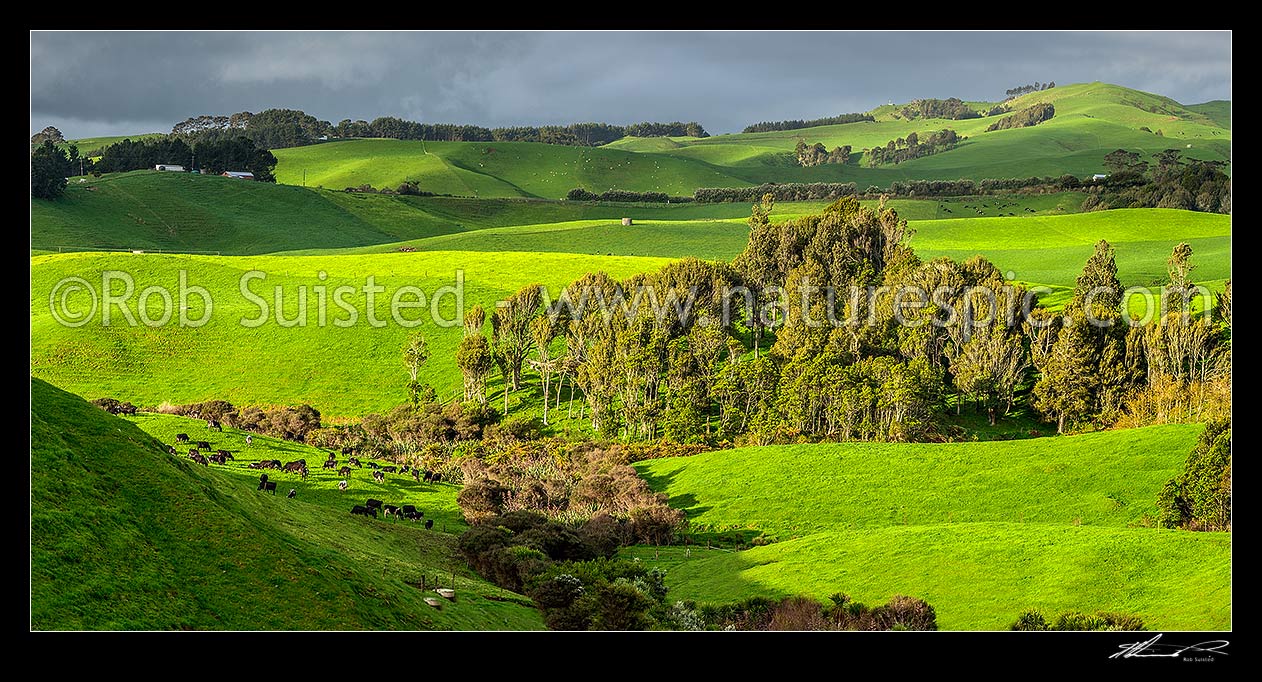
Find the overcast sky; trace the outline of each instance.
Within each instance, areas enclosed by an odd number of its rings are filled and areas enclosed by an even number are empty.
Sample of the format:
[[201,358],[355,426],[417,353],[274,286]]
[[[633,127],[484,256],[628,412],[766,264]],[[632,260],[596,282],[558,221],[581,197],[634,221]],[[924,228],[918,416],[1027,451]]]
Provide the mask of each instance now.
[[32,32],[31,37],[31,130],[54,124],[69,138],[171,130],[172,124],[194,115],[295,107],[331,122],[391,115],[419,121],[503,125],[697,120],[713,133],[732,132],[757,121],[819,117],[867,110],[887,101],[904,102],[917,97],[958,97],[975,100],[1001,100],[1006,89],[1034,81],[1063,84],[1099,80],[1162,94],[1187,104],[1231,97],[1231,34],[1227,32],[1096,33],[862,33],[824,32],[596,33],[104,32]]

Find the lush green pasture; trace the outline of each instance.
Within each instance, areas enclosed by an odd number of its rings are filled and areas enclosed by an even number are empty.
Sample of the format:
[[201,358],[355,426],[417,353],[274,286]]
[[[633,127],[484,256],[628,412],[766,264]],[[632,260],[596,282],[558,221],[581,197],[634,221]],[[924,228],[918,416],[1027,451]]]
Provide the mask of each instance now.
[[[668,581],[677,597],[724,602],[750,595],[848,592],[859,601],[878,602],[900,593],[925,598],[936,607],[940,626],[952,629],[1004,629],[1024,608],[1128,611],[1140,614],[1155,629],[1209,629],[1230,627],[1230,536],[1144,528],[1160,487],[1179,470],[1200,428],[1177,425],[1018,441],[947,444],[886,444],[864,443],[764,447],[711,452],[687,458],[652,460],[635,465],[654,489],[667,493],[672,505],[685,509],[695,531],[712,536],[768,537],[775,543],[742,551],[673,548],[656,559],[668,568]],[[653,562],[654,549],[636,548],[626,553]]]
[[[884,186],[895,180],[968,178],[977,179],[1073,174],[1081,176],[1103,171],[1103,155],[1119,147],[1151,153],[1178,146],[1189,157],[1229,160],[1231,128],[1221,126],[1221,105],[1207,113],[1187,108],[1167,98],[1104,83],[1084,83],[1025,95],[1011,102],[1014,111],[1042,102],[1052,102],[1057,109],[1054,119],[1030,128],[985,132],[985,128],[1001,116],[955,121],[936,119],[907,120],[894,115],[898,107],[882,107],[875,111],[877,121],[786,131],[715,136],[702,139],[674,138],[669,145],[647,141],[627,140],[613,143],[621,148],[702,161],[721,167],[748,181],[854,181],[862,187],[872,184]],[[857,163],[801,168],[794,164],[791,154],[799,139],[811,144],[819,141],[830,148],[849,144],[856,152],[915,133],[922,135],[948,127],[969,138],[953,150],[891,166],[866,168]]]
[[[541,629],[540,617],[524,598],[504,592],[478,578],[456,556],[452,486],[391,483],[377,490],[356,471],[351,490],[339,498],[331,479],[317,468],[307,483],[277,473],[278,496],[256,492],[257,472],[244,469],[245,461],[262,458],[323,460],[317,450],[259,437],[245,447],[241,434],[208,432],[203,421],[143,415],[130,424],[45,383],[32,379],[31,627],[38,630],[119,629],[123,630],[218,629],[380,630],[385,629]],[[434,531],[401,522],[350,516],[349,507],[373,493],[416,504],[439,519]],[[236,453],[235,465],[203,467],[182,456],[174,456],[136,424],[151,429],[167,443],[177,430]],[[422,578],[457,588],[457,601],[437,610],[422,601],[428,594],[417,588]],[[290,487],[298,490],[294,500],[284,497]]]
[[369,183],[378,188],[396,186],[407,180],[416,180],[424,191],[472,197],[510,197],[529,196],[558,199],[577,186],[597,191],[612,189],[665,192],[674,195],[690,195],[697,187],[740,186],[747,183],[705,163],[666,156],[652,156],[614,149],[574,147],[536,143],[464,142],[431,142],[374,139],[340,141],[273,151],[279,161],[275,174],[281,183],[300,184],[305,169],[307,185],[337,189]]
[[[418,286],[426,296],[424,309],[400,309],[402,323],[420,320],[432,354],[419,376],[447,399],[461,384],[453,355],[462,333],[460,326],[439,327],[431,317],[434,298],[441,287],[454,285],[459,272],[463,272],[465,309],[480,304],[492,311],[494,303],[529,283],[544,283],[553,294],[588,271],[604,270],[617,279],[661,268],[666,259],[531,253],[420,252],[356,256],[266,256],[236,257],[115,254],[64,254],[32,257],[31,322],[31,374],[89,398],[112,396],[138,404],[184,403],[219,397],[237,404],[311,404],[327,414],[358,415],[400,404],[407,396],[401,349],[411,330],[390,317],[391,298],[404,286]],[[102,325],[102,310],[84,327],[59,325],[49,309],[55,283],[71,275],[83,278],[100,289],[106,269],[129,273],[136,285],[127,307],[137,324],[132,326],[118,306],[111,306],[111,326]],[[213,302],[212,314],[204,327],[179,326],[178,289],[182,270],[188,284],[206,288]],[[149,327],[139,315],[138,293],[150,285],[161,285],[172,291],[172,323]],[[266,299],[269,316],[259,327],[245,327],[241,321],[258,319],[261,308],[240,292],[242,274],[254,270],[267,274],[266,279],[249,282],[249,291]],[[383,327],[370,326],[365,287],[369,276],[386,291],[375,295],[373,314]],[[356,311],[354,325],[344,328],[351,315],[333,302],[334,290],[341,285],[356,289],[341,299]],[[458,320],[454,293],[437,299],[440,319]],[[280,287],[284,321],[305,319],[306,325],[284,326],[277,320],[274,287]],[[198,321],[205,312],[201,298],[189,296],[187,318]],[[88,311],[92,302],[81,292],[67,299],[71,311]],[[157,294],[148,298],[150,320],[161,320],[164,300]],[[326,287],[325,323],[320,326],[317,285]],[[299,291],[306,288],[307,317],[299,316]],[[413,294],[403,294],[402,303],[418,301]],[[121,297],[124,285],[117,282],[113,291]]]
[[1120,280],[1126,286],[1151,286],[1167,282],[1166,262],[1174,246],[1183,240],[1194,246],[1194,281],[1230,278],[1231,216],[1167,209],[1120,209],[1071,215],[1025,216],[994,218],[966,218],[912,222],[916,233],[909,243],[923,259],[945,256],[959,261],[981,253],[1006,273],[1013,272],[1018,280],[1058,286],[1072,286],[1097,241],[1107,239],[1115,248]]

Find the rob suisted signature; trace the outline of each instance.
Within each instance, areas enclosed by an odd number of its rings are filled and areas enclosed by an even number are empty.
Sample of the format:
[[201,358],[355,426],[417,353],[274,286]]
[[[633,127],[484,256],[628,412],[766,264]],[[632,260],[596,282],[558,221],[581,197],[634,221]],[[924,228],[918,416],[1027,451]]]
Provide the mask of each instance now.
[[1145,641],[1123,644],[1119,646],[1120,650],[1109,657],[1111,659],[1124,658],[1179,658],[1187,654],[1217,654],[1228,655],[1223,649],[1230,643],[1226,640],[1211,640],[1189,645],[1164,644],[1159,642],[1163,634],[1158,634]]

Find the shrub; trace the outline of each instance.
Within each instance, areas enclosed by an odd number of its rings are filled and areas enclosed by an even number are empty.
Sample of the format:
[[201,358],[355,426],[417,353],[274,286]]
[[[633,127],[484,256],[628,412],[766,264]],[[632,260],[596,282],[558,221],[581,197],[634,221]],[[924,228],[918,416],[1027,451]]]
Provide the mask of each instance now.
[[864,629],[879,630],[937,630],[935,609],[924,600],[902,595],[897,595],[884,605],[872,609],[871,626]]
[[1145,625],[1141,617],[1136,615],[1112,612],[1098,612],[1094,614],[1086,614],[1075,611],[1060,612],[1050,623],[1038,609],[1028,609],[1022,613],[1009,629],[1015,631],[1136,631],[1145,629]]
[[499,515],[503,510],[505,489],[494,481],[475,481],[464,484],[457,497],[457,503],[466,519],[469,523],[478,523]]
[[986,131],[992,131],[1033,126],[1051,119],[1055,113],[1054,106],[1050,103],[1039,103],[999,120],[987,127]]
[[1015,631],[1044,631],[1049,629],[1049,624],[1041,613],[1036,609],[1028,609],[1021,614],[1009,629]]
[[115,415],[135,415],[137,412],[137,408],[129,402],[121,402],[114,398],[106,397],[97,399],[90,401],[95,405],[108,412]]
[[606,513],[601,513],[590,518],[582,525],[578,532],[579,536],[588,547],[598,556],[611,557],[615,555],[620,547],[631,542],[633,537],[623,523]]
[[824,617],[821,604],[813,598],[802,596],[784,598],[772,611],[770,621],[768,625],[769,630],[809,631],[830,629],[830,625]]

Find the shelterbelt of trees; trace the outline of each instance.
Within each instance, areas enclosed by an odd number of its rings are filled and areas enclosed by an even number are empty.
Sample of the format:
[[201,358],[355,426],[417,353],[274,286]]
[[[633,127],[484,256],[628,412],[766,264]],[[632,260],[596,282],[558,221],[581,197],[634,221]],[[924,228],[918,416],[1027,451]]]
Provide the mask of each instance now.
[[379,117],[371,121],[344,119],[335,125],[299,110],[285,109],[270,109],[258,113],[242,112],[230,115],[203,115],[192,117],[174,125],[172,135],[198,135],[208,133],[243,135],[263,148],[274,149],[314,144],[322,139],[365,137],[436,141],[518,141],[580,146],[599,146],[628,136],[643,137],[709,137],[703,126],[696,122],[644,122],[624,126],[594,122],[560,125],[489,128],[475,125],[422,123],[389,116]]

